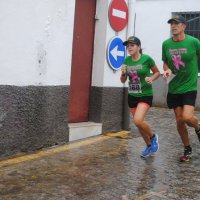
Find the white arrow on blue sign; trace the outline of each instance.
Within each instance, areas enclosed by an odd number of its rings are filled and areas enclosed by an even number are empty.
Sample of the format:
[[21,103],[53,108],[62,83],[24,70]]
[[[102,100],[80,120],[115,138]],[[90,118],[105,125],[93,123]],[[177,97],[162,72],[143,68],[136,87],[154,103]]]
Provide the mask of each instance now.
[[124,61],[126,54],[126,49],[121,38],[117,36],[115,37],[113,37],[110,41],[107,47],[107,58],[108,62],[112,69],[113,68],[115,70],[121,69],[120,68]]

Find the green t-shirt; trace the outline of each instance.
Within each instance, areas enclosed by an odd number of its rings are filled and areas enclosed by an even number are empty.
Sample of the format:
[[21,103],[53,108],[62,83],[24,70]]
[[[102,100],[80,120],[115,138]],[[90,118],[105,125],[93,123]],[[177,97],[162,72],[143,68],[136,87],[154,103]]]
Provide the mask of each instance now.
[[145,80],[145,76],[146,77],[152,76],[150,74],[150,69],[155,66],[155,62],[154,61],[150,56],[144,54],[143,53],[138,61],[133,61],[131,57],[131,56],[126,57],[124,61],[124,65],[126,65],[126,73],[128,77],[129,81],[129,85],[128,90],[129,94],[136,97],[147,96],[153,96],[153,92],[152,85],[147,83]]
[[172,71],[172,72],[175,76],[169,83],[168,90],[170,93],[175,94],[180,94],[191,91],[196,91],[197,89],[198,67],[198,59],[200,55],[200,41],[192,36],[186,35],[186,37],[183,41],[177,42],[170,38],[163,42],[162,49],[162,59],[168,66]]

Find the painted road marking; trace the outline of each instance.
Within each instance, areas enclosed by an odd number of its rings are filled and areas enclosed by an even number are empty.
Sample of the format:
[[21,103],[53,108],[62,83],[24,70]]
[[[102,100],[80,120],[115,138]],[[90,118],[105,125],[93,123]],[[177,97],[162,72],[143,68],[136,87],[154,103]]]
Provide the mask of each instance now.
[[142,196],[136,198],[135,200],[145,200],[150,197],[157,196],[158,197],[162,197],[162,199],[164,199],[166,198],[162,195],[161,194],[168,192],[165,190],[163,190],[159,192],[151,192]]
[[119,132],[113,133],[108,133],[104,134],[105,136],[114,137],[123,136],[127,136],[129,132],[130,131],[123,131]]
[[112,11],[112,15],[115,17],[120,17],[118,18],[126,19],[126,12],[116,9],[113,9]]
[[112,137],[114,137],[124,139],[130,139],[133,137],[129,134],[130,132],[129,131],[125,131],[123,132],[113,133],[109,133],[105,134],[105,136]]
[[[112,137],[105,135],[96,137],[88,139],[87,139],[77,142],[70,143],[65,145],[49,149],[45,150],[42,150],[36,153],[28,155],[26,155],[18,157],[0,161],[0,167],[3,167],[11,165],[17,164],[28,161],[51,155],[69,150],[92,144],[98,142],[100,142],[108,140],[112,138]],[[119,135],[123,135],[128,133],[128,131],[123,131],[115,133]]]

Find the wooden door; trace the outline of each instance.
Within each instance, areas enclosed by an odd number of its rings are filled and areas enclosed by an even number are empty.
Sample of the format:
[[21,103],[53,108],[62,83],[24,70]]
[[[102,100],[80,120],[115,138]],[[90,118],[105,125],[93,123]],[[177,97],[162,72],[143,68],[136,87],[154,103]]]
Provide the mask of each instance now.
[[89,109],[89,102],[91,83],[92,68],[93,52],[94,36],[95,24],[96,0],[76,0],[75,13],[74,30],[73,41],[72,60],[71,73],[70,90],[69,115],[68,122],[81,122],[88,121]]

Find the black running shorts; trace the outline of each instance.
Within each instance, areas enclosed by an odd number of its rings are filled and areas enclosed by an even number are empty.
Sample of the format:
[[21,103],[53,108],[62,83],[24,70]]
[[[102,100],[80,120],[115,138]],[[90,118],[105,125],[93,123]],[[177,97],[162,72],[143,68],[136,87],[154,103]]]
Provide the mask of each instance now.
[[153,98],[152,96],[145,96],[139,97],[135,97],[131,95],[128,95],[128,102],[129,108],[136,108],[139,102],[140,103],[146,103],[150,107],[152,106],[152,102]]
[[170,109],[178,107],[183,107],[181,106],[188,105],[195,106],[196,97],[197,95],[197,91],[191,91],[186,93],[180,94],[174,94],[168,93],[167,96],[167,104]]

